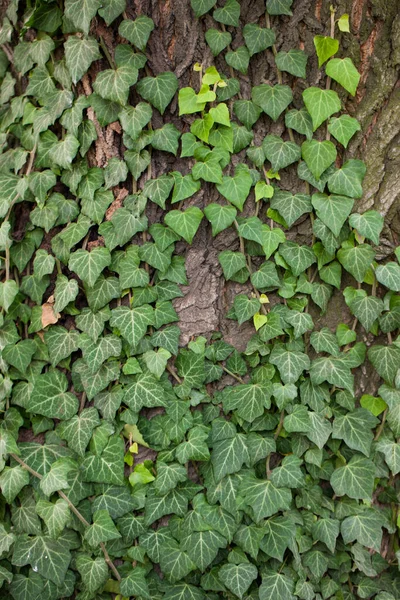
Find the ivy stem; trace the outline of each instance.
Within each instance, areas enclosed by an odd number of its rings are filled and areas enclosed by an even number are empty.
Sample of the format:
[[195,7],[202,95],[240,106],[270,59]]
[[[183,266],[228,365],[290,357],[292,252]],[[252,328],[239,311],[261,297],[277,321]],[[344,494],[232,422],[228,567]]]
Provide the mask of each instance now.
[[274,440],[276,441],[278,438],[283,427],[283,425],[284,417],[285,413],[283,409],[280,414],[280,418],[278,426],[274,434]]
[[[333,40],[334,38],[335,24],[335,15],[336,9],[334,9],[331,5],[330,10],[330,36]],[[326,90],[329,90],[331,86],[331,77],[328,76],[326,82]],[[330,133],[328,129],[328,124],[327,122],[326,139],[328,142],[330,139]]]
[[383,412],[382,420],[376,432],[376,434],[374,438],[374,441],[377,441],[379,438],[383,430],[386,420],[388,409],[385,409],[384,414]]
[[[79,520],[85,527],[89,527],[91,525],[78,510],[75,506],[64,493],[60,490],[56,491],[60,497],[66,501],[69,507]],[[112,571],[118,581],[121,581],[121,577],[117,569],[111,559],[103,542],[100,542],[100,547],[104,555],[105,560],[109,567]],[[40,480],[44,478],[41,474],[34,470],[15,454],[12,453],[9,455],[25,469],[34,476]]]
[[[265,13],[266,28],[271,29],[271,26],[270,17],[267,11]],[[282,85],[282,74],[280,70],[276,67],[277,73],[278,83]],[[277,49],[275,44],[272,45],[272,51],[275,58],[277,54]]]
[[168,371],[178,383],[178,384],[182,384],[182,380],[181,379],[177,374],[173,367],[167,363],[167,365],[166,367]]
[[99,36],[100,45],[109,64],[111,68],[111,69],[115,69],[116,67],[115,63],[111,56],[109,51],[102,36]]
[[229,375],[235,379],[242,384],[245,384],[245,381],[239,376],[235,374],[226,368],[224,365],[220,364],[221,368]]

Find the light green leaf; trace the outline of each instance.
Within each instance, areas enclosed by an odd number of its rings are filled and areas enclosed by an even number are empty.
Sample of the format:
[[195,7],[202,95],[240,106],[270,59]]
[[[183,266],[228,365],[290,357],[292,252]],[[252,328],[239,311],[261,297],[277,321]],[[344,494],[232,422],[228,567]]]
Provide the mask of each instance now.
[[363,161],[355,159],[350,159],[339,169],[335,170],[328,180],[328,187],[331,192],[337,194],[342,194],[355,198],[361,198],[363,193],[362,186],[362,182],[366,172],[366,167]]
[[301,147],[302,156],[313,176],[318,180],[327,168],[335,161],[337,153],[336,149],[333,143],[329,141],[323,141],[311,140],[303,143]]
[[376,269],[375,274],[377,279],[382,285],[386,286],[389,290],[396,291],[400,291],[400,265],[394,262],[389,262],[383,265],[379,265]]
[[328,126],[328,130],[346,149],[350,140],[356,132],[361,130],[361,126],[358,121],[354,118],[347,115],[342,115],[337,118],[334,117],[330,119]]
[[337,82],[353,96],[355,95],[360,78],[360,74],[354,65],[351,59],[347,57],[342,59],[331,59],[326,66],[326,74]]
[[337,93],[331,90],[325,90],[315,87],[308,87],[303,93],[303,97],[304,103],[312,119],[314,131],[327,119],[333,114],[341,110],[341,103]]
[[198,207],[190,207],[183,211],[175,210],[168,212],[164,219],[168,226],[187,241],[187,243],[191,244],[203,217],[203,213]]
[[318,58],[319,66],[320,67],[332,56],[338,51],[339,47],[339,40],[326,36],[314,36],[314,43],[316,50]]

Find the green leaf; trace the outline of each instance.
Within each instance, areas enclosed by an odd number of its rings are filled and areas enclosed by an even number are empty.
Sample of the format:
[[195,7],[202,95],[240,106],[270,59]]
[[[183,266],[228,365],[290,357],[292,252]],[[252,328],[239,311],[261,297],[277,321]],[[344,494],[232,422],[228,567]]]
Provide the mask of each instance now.
[[341,496],[346,495],[350,498],[365,500],[371,499],[373,490],[375,470],[375,466],[372,461],[356,453],[347,464],[335,469],[330,479],[332,487],[336,495]]
[[54,173],[48,169],[44,171],[31,173],[29,177],[29,187],[32,192],[37,199],[38,203],[43,205],[45,201],[47,196],[47,192],[56,184],[56,177]]
[[299,133],[305,135],[309,141],[312,137],[313,129],[312,119],[307,110],[303,108],[299,110],[293,109],[286,112],[285,117],[285,123],[287,127],[293,129]]
[[65,578],[70,563],[71,557],[69,549],[60,540],[54,540],[49,537],[43,536],[36,536],[30,538],[26,536],[19,536],[15,544],[12,562],[14,566],[24,566],[30,564],[33,570],[46,579],[48,579],[58,586],[62,584]]
[[354,118],[347,115],[342,115],[337,118],[334,117],[330,119],[328,126],[328,130],[346,149],[350,140],[356,132],[361,130],[361,126],[358,121]]
[[285,85],[279,85],[271,86],[267,84],[262,84],[252,88],[252,100],[257,105],[275,122],[291,102],[293,98],[291,88]]
[[163,209],[165,210],[166,201],[170,194],[172,188],[174,184],[173,178],[167,175],[163,175],[155,179],[151,179],[147,181],[143,189],[144,196],[148,198]]
[[302,460],[293,455],[284,458],[281,465],[273,470],[271,474],[271,482],[278,487],[299,488],[305,484],[305,478],[303,473],[300,468]]
[[203,213],[198,207],[190,207],[183,211],[175,210],[168,212],[164,219],[166,223],[170,228],[187,241],[187,243],[191,244],[203,217]]
[[323,141],[311,140],[303,143],[301,147],[302,156],[313,176],[318,180],[327,168],[335,161],[337,154],[336,148],[332,142],[328,141]]
[[29,485],[29,475],[27,471],[18,465],[12,468],[5,467],[0,476],[0,485],[2,493],[8,504],[11,504],[22,489],[27,485]]
[[290,545],[295,534],[293,527],[293,523],[291,519],[287,517],[282,517],[278,516],[265,521],[264,525],[265,529],[265,535],[260,545],[263,552],[272,557],[282,562],[286,548]]
[[259,594],[260,600],[268,600],[269,598],[273,598],[277,600],[295,600],[295,596],[293,595],[294,587],[294,581],[289,577],[281,573],[277,573],[271,570],[265,570],[263,574],[262,583],[259,589]]
[[226,52],[225,59],[228,65],[246,75],[249,64],[250,56],[248,49],[245,46],[241,46],[234,51]]
[[266,6],[267,10],[270,15],[287,15],[291,17],[292,13],[290,9],[293,2],[293,0],[267,0]]
[[399,367],[400,353],[400,349],[392,345],[387,346],[375,345],[368,349],[368,358],[371,362],[380,376],[389,384],[393,384]]
[[312,249],[307,246],[299,246],[298,244],[291,242],[286,242],[280,245],[279,252],[281,255],[289,265],[292,271],[293,275],[298,276],[308,268],[312,264],[316,262],[316,257]]
[[350,305],[350,308],[355,317],[359,320],[367,332],[369,332],[375,322],[381,314],[384,308],[382,300],[376,297],[364,295],[354,298]]
[[83,457],[88,444],[92,436],[93,431],[100,423],[98,413],[95,408],[91,407],[92,408],[83,409],[79,415],[76,415],[71,419],[62,423],[58,430],[60,437],[68,442],[69,447],[79,455]]
[[370,267],[375,256],[375,253],[371,246],[367,244],[360,244],[358,246],[340,249],[337,254],[338,259],[342,265],[358,282],[362,283]]
[[352,412],[342,416],[337,416],[334,421],[332,437],[335,439],[342,439],[351,449],[359,451],[369,457],[373,436],[372,429],[376,426],[379,421],[367,410],[363,408],[359,408]]
[[212,153],[208,154],[203,161],[196,162],[192,168],[192,175],[195,180],[202,179],[206,181],[218,184],[222,184],[223,179],[222,176],[222,170],[220,165],[218,161]]
[[140,15],[134,21],[124,20],[120,23],[118,31],[120,35],[128,40],[128,41],[139,49],[143,51],[145,50],[149,37],[154,28],[154,24],[153,20],[145,15]]
[[150,600],[151,596],[145,576],[147,571],[144,568],[136,566],[128,575],[129,576],[123,578],[120,584],[120,591],[125,597],[134,596],[139,596],[146,599]]
[[[400,444],[391,441],[386,439],[381,439],[377,444],[376,449],[384,454],[386,463],[392,471],[394,476],[400,472]],[[0,486],[1,484],[1,477],[0,479]]]
[[289,73],[297,77],[306,78],[306,68],[308,57],[304,51],[295,49],[292,49],[287,52],[282,51],[277,53],[275,60],[277,67],[280,71],[284,71]]
[[350,516],[344,519],[341,524],[341,533],[344,543],[348,544],[355,541],[367,547],[379,552],[381,547],[383,519],[379,512],[371,508],[365,510],[358,515]]
[[166,72],[160,74],[155,77],[146,77],[140,80],[135,88],[142,97],[156,108],[157,108],[162,115],[174,96],[179,86],[176,76],[171,72]]
[[258,417],[264,413],[264,409],[269,409],[271,405],[270,396],[271,398],[271,389],[269,385],[251,384],[243,384],[238,386],[225,388],[223,395],[223,406],[225,411],[237,410],[237,414],[243,419],[249,422],[253,422]]
[[93,287],[104,268],[108,266],[111,262],[111,256],[109,251],[107,248],[97,247],[89,252],[85,250],[80,249],[70,255],[68,266],[70,270],[74,271],[79,276],[82,281],[91,287]]
[[331,90],[325,90],[315,87],[309,87],[302,93],[304,103],[312,119],[314,131],[327,119],[333,114],[341,110],[341,103],[337,93]]
[[127,103],[130,87],[136,83],[138,75],[138,70],[128,65],[102,71],[97,75],[96,80],[93,85],[94,91],[106,100],[109,100],[118,104],[123,105]]
[[262,146],[266,158],[270,161],[272,169],[275,172],[299,160],[301,156],[301,150],[299,146],[292,142],[284,142],[280,137],[273,135],[267,135],[263,141]]
[[136,140],[143,129],[148,124],[152,117],[152,109],[150,105],[144,102],[140,102],[134,106],[127,106],[119,113],[118,117],[125,132],[134,140]]
[[76,36],[69,36],[64,45],[66,64],[71,76],[73,83],[76,84],[88,70],[92,62],[101,58],[97,41],[92,37],[84,38]]
[[111,518],[106,510],[97,510],[93,516],[93,524],[88,527],[84,536],[90,546],[94,547],[98,546],[102,542],[120,538],[121,536],[114,524]]
[[213,203],[205,206],[204,213],[206,217],[212,226],[212,235],[215,236],[222,231],[226,229],[232,225],[236,217],[237,213],[236,209],[232,206],[226,204],[225,206]]
[[121,334],[133,348],[134,348],[146,333],[148,326],[153,324],[153,308],[149,305],[145,305],[132,309],[125,306],[121,306],[116,308],[111,311],[110,325],[113,327],[117,327]]
[[360,235],[369,239],[375,244],[379,244],[380,235],[385,221],[378,211],[370,210],[362,214],[356,213],[350,214],[349,222],[350,226],[356,229]]
[[191,0],[191,6],[193,10],[196,17],[199,17],[203,15],[211,9],[215,4],[215,0]]
[[360,80],[360,75],[353,63],[349,57],[341,59],[331,59],[326,66],[326,74],[337,82],[353,96],[355,96],[358,84]]
[[104,585],[108,577],[108,566],[104,559],[100,557],[93,559],[88,555],[84,554],[78,554],[76,561],[76,567],[79,572],[89,593],[92,593]]
[[326,36],[314,36],[314,43],[316,50],[318,58],[319,67],[320,67],[339,50],[339,40]]
[[317,353],[325,352],[331,355],[335,356],[339,356],[339,345],[335,335],[327,327],[323,327],[320,331],[315,331],[311,334],[310,338],[310,342],[313,347]]
[[353,391],[354,379],[349,367],[345,359],[339,356],[340,357],[326,357],[318,358],[312,361],[310,373],[312,383],[318,385],[326,381],[332,385],[346,389],[351,392]]
[[218,191],[230,202],[238,209],[242,211],[245,202],[250,192],[252,184],[252,179],[248,170],[236,168],[234,177],[226,176],[223,177],[223,182],[217,186]]
[[240,4],[235,0],[226,0],[225,4],[223,7],[215,9],[213,13],[213,17],[216,21],[228,26],[239,27],[240,9]]
[[283,190],[277,189],[274,194],[271,200],[270,206],[279,212],[285,220],[288,226],[291,227],[303,214],[312,212],[312,208],[310,196],[303,194],[299,194],[293,195],[289,192]]
[[359,198],[363,195],[362,182],[366,172],[366,167],[363,161],[354,159],[350,159],[339,169],[335,170],[328,180],[328,188],[332,193],[341,194],[355,198]]
[[183,539],[181,546],[182,550],[186,551],[189,557],[200,571],[204,572],[216,557],[220,548],[224,548],[226,546],[227,540],[216,531],[202,531],[191,533]]
[[91,20],[95,15],[101,4],[99,0],[66,0],[65,5],[65,15],[79,31],[83,31],[87,35],[89,32],[90,24]]
[[54,503],[41,499],[37,503],[36,510],[39,515],[44,521],[48,529],[49,535],[52,539],[57,539],[63,531],[68,521],[70,516],[68,503],[61,498]]
[[226,475],[239,471],[244,463],[248,461],[248,449],[245,441],[245,437],[241,434],[236,434],[231,437],[220,440],[214,443],[211,455],[211,460],[216,481],[220,481]]
[[253,581],[257,578],[258,574],[257,568],[252,563],[243,563],[238,565],[230,564],[224,564],[219,570],[218,577],[230,591],[240,598],[243,598],[243,596],[250,586]]
[[308,356],[301,352],[291,350],[287,350],[281,345],[276,344],[270,356],[270,363],[276,365],[281,376],[282,381],[286,384],[296,383],[304,370],[308,370],[310,367],[310,360]]
[[328,547],[332,554],[335,552],[336,544],[336,540],[339,534],[340,530],[340,523],[337,519],[325,518],[320,518],[317,522],[312,525],[312,535],[314,540],[322,542]]
[[316,211],[317,216],[332,232],[335,236],[339,236],[341,230],[353,207],[354,201],[346,196],[318,194],[314,194],[312,197],[312,204]]
[[7,312],[14,300],[18,293],[19,289],[15,281],[13,280],[8,280],[0,284],[0,306]]
[[252,317],[259,311],[260,307],[260,301],[256,298],[248,298],[245,294],[240,294],[235,297],[234,304],[235,313],[238,320],[239,325],[250,319]]
[[276,38],[275,33],[273,30],[266,28],[260,28],[257,24],[253,23],[247,23],[243,29],[243,36],[245,40],[246,45],[248,48],[251,56],[266,49],[274,44]]
[[389,262],[383,265],[380,265],[376,268],[375,273],[377,279],[382,285],[386,286],[389,290],[396,291],[400,291],[400,267],[397,263],[393,262]]
[[2,350],[2,358],[11,365],[23,373],[27,370],[32,358],[36,351],[37,347],[34,341],[29,339],[20,341],[16,344],[8,345]]
[[213,56],[216,56],[230,44],[232,40],[232,36],[229,32],[225,32],[212,28],[206,30],[205,37],[206,41],[210,48]]
[[51,418],[56,418],[62,420],[67,420],[74,416],[78,410],[79,404],[78,400],[75,395],[66,391],[68,387],[68,382],[65,375],[61,372],[52,368],[46,373],[36,377],[32,391],[26,407],[29,412],[39,414]]
[[79,290],[77,281],[74,279],[69,279],[64,275],[61,274],[57,276],[55,291],[54,295],[55,297],[54,309],[55,313],[60,312],[71,302],[74,301],[78,294]]
[[94,454],[86,453],[85,457],[81,463],[81,472],[83,481],[121,485],[124,483],[124,443],[121,437],[117,435],[113,435],[109,439],[107,444],[100,456]]

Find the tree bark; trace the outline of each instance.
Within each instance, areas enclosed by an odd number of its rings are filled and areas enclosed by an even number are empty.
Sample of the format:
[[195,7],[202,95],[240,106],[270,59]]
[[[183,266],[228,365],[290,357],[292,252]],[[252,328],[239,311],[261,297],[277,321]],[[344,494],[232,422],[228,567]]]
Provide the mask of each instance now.
[[[363,197],[355,208],[362,212],[373,207],[386,217],[383,240],[378,252],[378,259],[390,255],[398,243],[400,228],[400,0],[341,0],[334,4],[338,15],[349,13],[351,33],[339,33],[340,45],[339,56],[350,56],[361,73],[361,81],[355,99],[335,85],[348,113],[359,120],[361,129],[340,157],[341,162],[351,157],[362,158],[367,166]],[[224,249],[238,250],[237,232],[229,230],[212,239],[210,228],[204,221],[191,247],[181,244],[180,252],[185,253],[189,283],[184,298],[178,300],[175,307],[179,315],[183,344],[192,336],[220,331],[228,342],[243,350],[253,330],[252,325],[238,327],[236,322],[224,318],[236,294],[243,291],[243,286],[223,280],[217,254]],[[132,0],[125,11],[129,19],[144,13],[154,19],[155,29],[148,43],[148,74],[154,75],[170,70],[179,78],[180,87],[191,86],[197,90],[199,86],[198,73],[192,69],[196,61],[207,67],[214,64],[222,74],[231,75],[222,54],[214,59],[204,37],[205,31],[217,25],[210,15],[195,19],[189,0]],[[284,82],[292,86],[295,106],[301,107],[301,92],[311,85],[324,85],[324,70],[319,69],[313,43],[314,35],[330,35],[330,0],[296,0],[293,5],[293,17],[271,17],[272,26],[277,32],[277,50],[304,49],[309,55],[307,80],[296,79],[283,72]],[[278,83],[272,51],[266,51],[252,57],[247,75],[234,74],[240,80],[242,98],[250,98],[252,87],[263,82]],[[174,169],[187,174],[191,165],[190,160],[177,158],[155,151],[152,157],[152,178]],[[265,0],[241,0],[241,24],[253,22],[265,25]],[[156,128],[167,122],[173,122],[184,132],[189,130],[191,118],[179,117],[175,99],[162,117],[155,111],[152,126]],[[255,143],[259,144],[267,133],[287,136],[282,117],[276,124],[263,115],[255,126]],[[328,316],[320,319],[321,323],[336,327],[338,311],[348,323],[352,320],[343,301],[343,295],[338,292],[332,298]],[[191,204],[201,207],[218,199],[218,193],[215,186],[203,183],[200,191],[186,203],[185,207]],[[309,243],[311,232],[309,219],[305,218],[288,232],[288,238]],[[281,186],[294,192],[304,191],[304,184],[298,178],[294,167],[282,176]],[[118,39],[117,32],[107,29],[102,34],[111,52]],[[231,28],[233,50],[244,43],[240,28]],[[153,205],[150,209],[150,221],[161,219],[161,211]],[[231,158],[233,164],[245,160],[244,152]],[[271,295],[271,304],[279,300]]]

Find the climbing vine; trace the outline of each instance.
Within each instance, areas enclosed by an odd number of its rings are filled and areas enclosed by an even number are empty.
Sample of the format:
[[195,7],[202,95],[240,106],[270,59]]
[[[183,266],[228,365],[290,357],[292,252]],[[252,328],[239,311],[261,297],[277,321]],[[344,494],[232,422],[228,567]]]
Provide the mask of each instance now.
[[[377,211],[357,212],[366,168],[361,160],[345,157],[349,141],[360,132],[359,122],[345,111],[346,98],[355,95],[361,76],[350,58],[343,56],[339,39],[351,35],[348,15],[332,11],[325,35],[315,36],[313,52],[298,48],[281,51],[277,34],[291,16],[292,0],[267,0],[263,21],[242,23],[239,1],[191,0],[194,20],[211,14],[215,25],[204,32],[214,62],[194,63],[190,86],[182,87],[174,72],[151,73],[145,50],[150,36],[157,35],[152,19],[143,14],[127,17],[125,0],[41,0],[22,2],[11,0],[0,31],[0,219],[0,352],[0,581],[2,597],[17,600],[139,598],[156,600],[255,599],[264,600],[372,598],[394,600],[400,595],[398,519],[400,456],[400,249],[382,262],[378,249],[384,219]],[[220,335],[192,337],[187,346],[180,345],[179,317],[173,305],[187,283],[185,253],[201,226],[216,237],[230,228],[236,240],[218,256],[223,278],[241,287],[225,317],[241,325],[249,321],[255,329],[242,353]],[[264,52],[275,69],[275,81],[262,81],[245,94],[241,88],[253,56]],[[355,321],[349,327],[338,313],[336,330],[319,326],[319,316],[329,311],[331,295],[340,293]],[[362,396],[354,382],[364,366],[376,370],[380,385]],[[153,177],[153,156],[166,157],[165,166],[178,156],[186,167]],[[309,223],[309,244],[299,244],[292,226],[300,220]],[[305,82],[309,61],[318,62],[321,83],[308,87]],[[120,42],[113,47],[103,34],[111,27]],[[209,189],[216,189],[218,202],[203,201]],[[158,127],[167,108],[176,116]],[[267,135],[257,136],[259,121],[266,125]],[[295,190],[287,173],[297,173]]]

